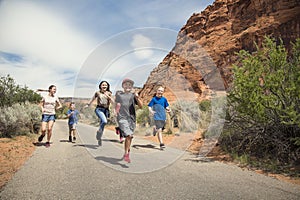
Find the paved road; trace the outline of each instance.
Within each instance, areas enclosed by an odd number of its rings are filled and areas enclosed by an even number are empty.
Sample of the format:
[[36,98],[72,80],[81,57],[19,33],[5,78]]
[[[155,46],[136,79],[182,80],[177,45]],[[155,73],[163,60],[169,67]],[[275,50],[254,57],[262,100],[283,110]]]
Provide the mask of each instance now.
[[160,199],[276,199],[300,199],[300,187],[249,171],[241,169],[233,165],[229,165],[217,162],[194,162],[191,154],[169,147],[164,151],[158,150],[157,145],[148,141],[135,137],[131,155],[132,163],[127,164],[121,159],[123,154],[122,145],[118,143],[115,133],[105,129],[105,139],[102,147],[98,147],[95,137],[96,128],[81,124],[78,128],[80,137],[75,144],[67,142],[68,137],[66,121],[57,121],[54,128],[53,143],[49,149],[39,145],[33,155],[0,192],[0,199],[85,199]]

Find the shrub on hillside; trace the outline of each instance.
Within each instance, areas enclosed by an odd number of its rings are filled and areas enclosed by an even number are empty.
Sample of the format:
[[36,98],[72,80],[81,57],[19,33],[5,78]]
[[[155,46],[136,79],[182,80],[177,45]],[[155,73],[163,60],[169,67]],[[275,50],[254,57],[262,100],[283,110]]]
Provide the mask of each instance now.
[[12,137],[18,135],[25,134],[31,132],[36,132],[40,123],[41,113],[41,111],[38,105],[25,102],[27,103],[21,104],[14,104],[10,107],[1,107],[0,110],[0,137]]
[[40,102],[41,98],[41,96],[28,88],[27,86],[23,87],[20,87],[22,86],[16,84],[13,78],[9,75],[5,76],[7,77],[0,77],[0,107],[7,106],[11,106],[16,103],[21,103],[30,102],[35,103]]
[[175,115],[177,120],[178,118],[178,122],[180,131],[187,132],[193,132],[197,130],[198,130],[199,126],[200,118],[200,114],[199,105],[197,102],[181,101],[177,101],[171,106],[172,114],[174,117]]
[[257,158],[274,160],[283,165],[288,165],[297,162],[300,156],[300,57],[300,38],[296,41],[290,54],[285,48],[282,41],[277,42],[270,38],[266,37],[261,48],[257,47],[257,51],[252,54],[243,50],[238,53],[240,59],[240,63],[236,64],[233,69],[234,75],[234,81],[233,86],[228,96],[230,106],[228,110],[228,121],[226,124],[226,129],[221,139],[222,146],[231,152],[241,155],[246,154]]

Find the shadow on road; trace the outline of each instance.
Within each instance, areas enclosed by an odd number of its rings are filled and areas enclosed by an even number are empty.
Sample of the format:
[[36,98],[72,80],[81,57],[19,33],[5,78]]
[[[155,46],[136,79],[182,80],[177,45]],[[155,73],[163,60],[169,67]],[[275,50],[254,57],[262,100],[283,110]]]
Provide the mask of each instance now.
[[116,139],[102,139],[102,141],[107,141],[116,143],[120,143],[120,141]]
[[135,144],[131,146],[136,149],[142,148],[153,149],[161,150],[159,149],[161,148],[158,148],[152,144],[138,145],[140,144]]
[[[33,142],[32,144],[35,146],[39,147],[42,146],[46,146],[46,142]],[[52,142],[49,143],[52,144]]]
[[75,147],[80,146],[78,147],[83,147],[92,149],[96,149],[100,146],[97,145],[89,144],[77,144],[73,145]]
[[130,168],[126,165],[119,162],[124,160],[123,159],[123,158],[120,159],[108,157],[100,156],[94,158],[97,160],[103,161],[109,163],[113,165],[118,165],[122,167],[123,168]]
[[71,141],[64,139],[60,140],[60,142],[70,143],[69,142]]

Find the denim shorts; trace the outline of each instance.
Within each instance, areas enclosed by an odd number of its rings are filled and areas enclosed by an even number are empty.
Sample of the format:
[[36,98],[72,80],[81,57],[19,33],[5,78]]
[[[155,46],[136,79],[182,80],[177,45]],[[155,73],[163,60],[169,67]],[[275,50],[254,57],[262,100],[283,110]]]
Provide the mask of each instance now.
[[72,124],[68,124],[69,126],[69,130],[76,130],[76,123]]
[[55,115],[53,115],[43,114],[42,117],[42,122],[56,121],[55,120]]

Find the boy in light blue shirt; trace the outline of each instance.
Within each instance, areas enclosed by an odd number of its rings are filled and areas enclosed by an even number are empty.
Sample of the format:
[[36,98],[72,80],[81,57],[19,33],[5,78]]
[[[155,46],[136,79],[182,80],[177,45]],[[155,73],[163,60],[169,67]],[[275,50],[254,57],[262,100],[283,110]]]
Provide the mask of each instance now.
[[169,104],[167,100],[163,95],[164,92],[164,88],[162,86],[158,86],[155,96],[152,98],[148,105],[149,111],[151,115],[153,115],[155,126],[153,131],[153,135],[155,136],[157,132],[157,136],[160,144],[160,148],[164,150],[165,146],[163,142],[162,133],[163,130],[166,122],[166,111],[170,113],[170,109]]
[[[75,143],[76,139],[76,126],[78,122],[78,117],[79,111],[77,110],[75,110],[75,103],[73,102],[70,103],[70,108],[67,112],[68,119],[69,133],[69,142],[73,142],[74,140]],[[72,134],[73,136],[73,141],[72,140]]]

